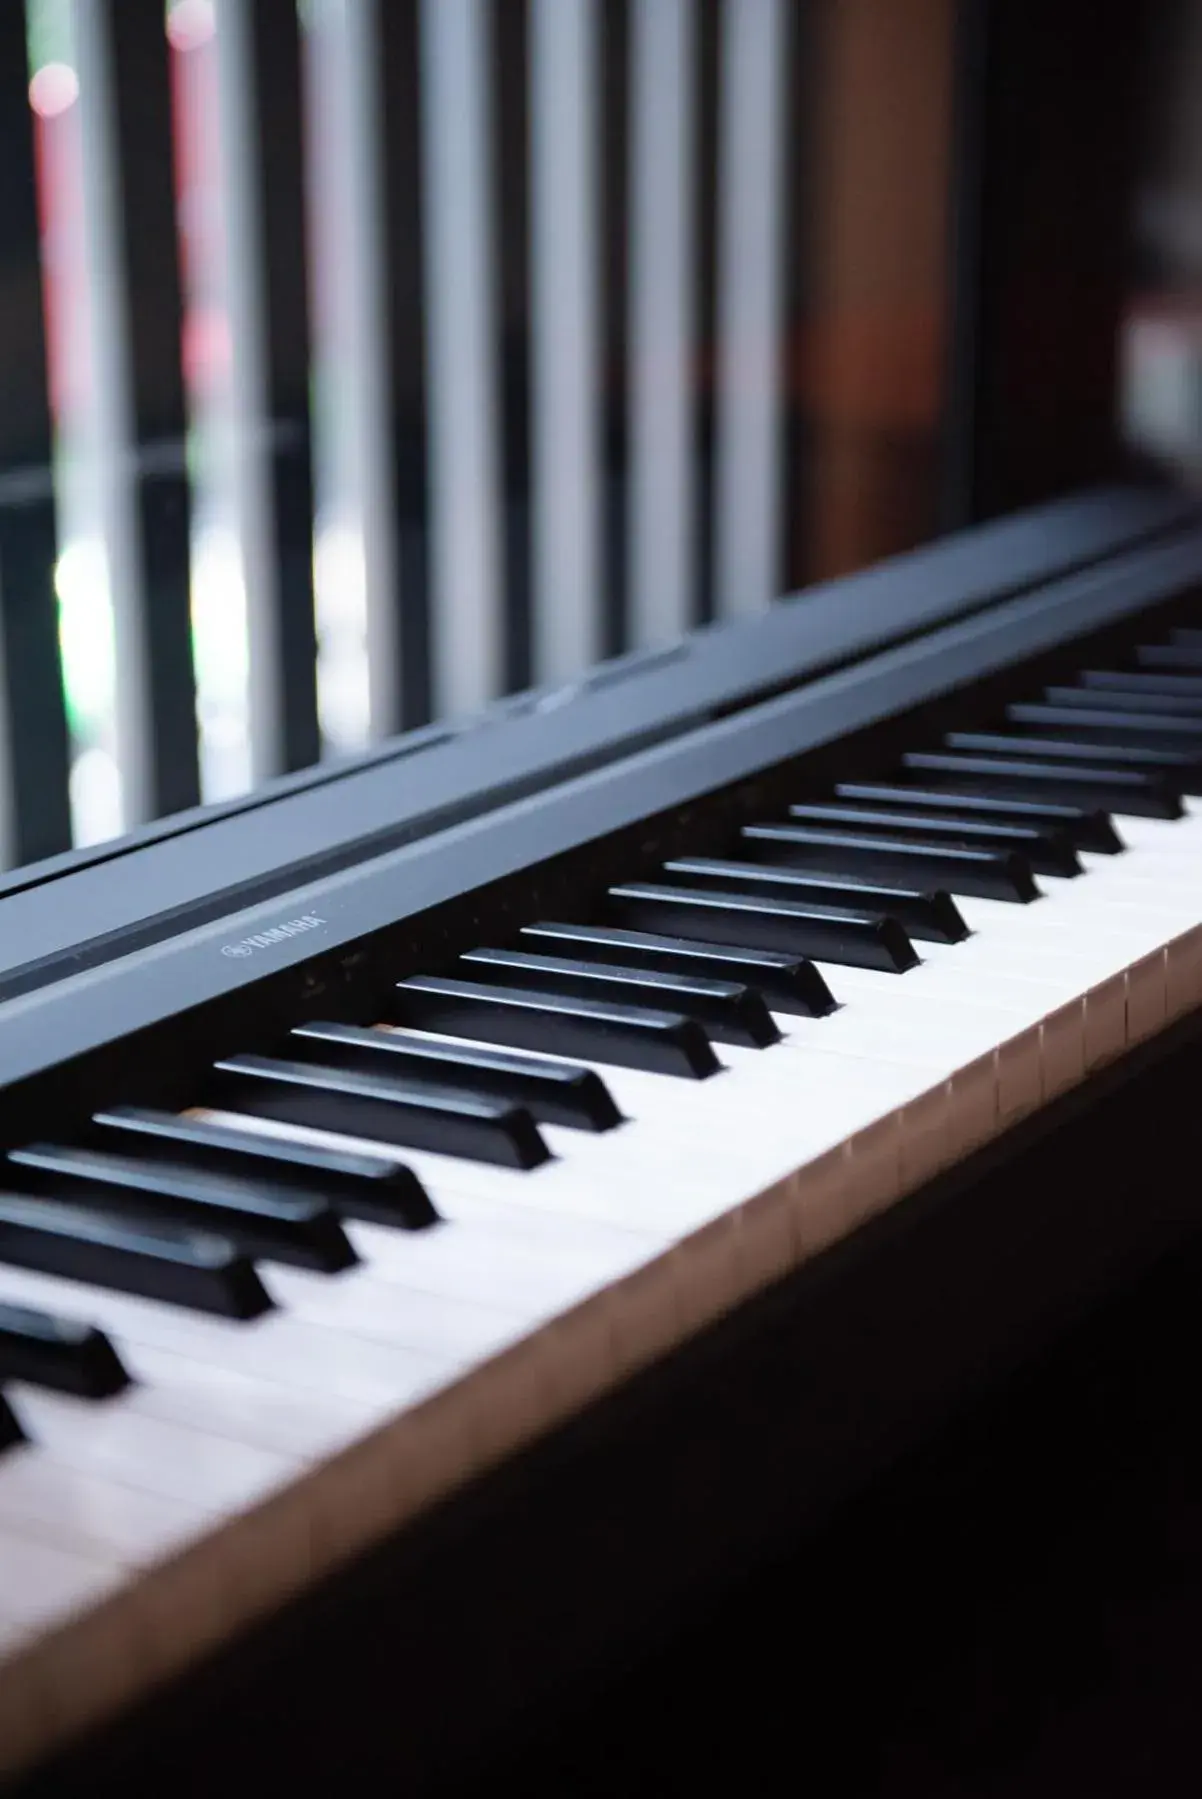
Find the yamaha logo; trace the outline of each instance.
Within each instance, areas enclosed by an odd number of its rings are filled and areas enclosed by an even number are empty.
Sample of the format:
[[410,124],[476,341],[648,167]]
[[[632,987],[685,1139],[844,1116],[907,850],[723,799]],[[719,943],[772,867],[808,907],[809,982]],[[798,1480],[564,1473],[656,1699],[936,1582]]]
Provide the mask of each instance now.
[[327,921],[315,914],[306,914],[252,934],[240,940],[222,945],[222,955],[232,959],[242,959],[252,956],[256,951],[271,948],[296,936],[324,926]]

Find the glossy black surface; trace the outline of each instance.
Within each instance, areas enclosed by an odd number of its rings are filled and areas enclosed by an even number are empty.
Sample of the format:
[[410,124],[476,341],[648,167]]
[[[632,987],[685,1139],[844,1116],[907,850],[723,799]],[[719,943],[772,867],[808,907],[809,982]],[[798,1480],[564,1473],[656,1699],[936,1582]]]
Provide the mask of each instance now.
[[1063,833],[1074,848],[1109,854],[1119,853],[1124,848],[1120,835],[1106,812],[1048,798],[1030,798],[994,793],[982,782],[980,791],[958,791],[951,784],[941,785],[937,782],[918,784],[867,781],[839,783],[834,791],[841,798],[899,807],[942,811],[951,821],[980,822],[990,827],[1053,830]]
[[200,1171],[183,1162],[153,1160],[126,1153],[37,1142],[12,1152],[9,1161],[19,1171],[13,1178],[27,1188],[50,1197],[110,1211],[118,1216],[170,1222],[225,1234],[248,1255],[331,1272],[348,1267],[357,1260],[333,1210],[322,1199],[277,1188],[265,1170],[253,1177]]
[[1184,750],[1196,749],[1202,734],[1202,719],[1144,709],[1090,708],[1054,703],[1025,702],[1012,704],[1007,709],[1007,720],[1017,724],[1036,726],[1050,734],[1102,743],[1143,744],[1150,748],[1165,747]]
[[19,1443],[23,1440],[21,1429],[4,1395],[0,1391],[0,1451]]
[[867,875],[858,880],[853,873],[824,876],[801,869],[701,857],[676,859],[664,865],[663,873],[674,884],[789,898],[822,906],[855,908],[895,919],[912,938],[943,943],[957,943],[968,936],[968,930],[949,893],[937,889],[924,892],[875,884]]
[[502,1100],[400,1076],[378,1075],[247,1053],[217,1063],[212,1095],[221,1107],[285,1123],[517,1168],[531,1168],[546,1160],[549,1153],[529,1112]]
[[1196,751],[1146,747],[1138,744],[1106,743],[1086,740],[1084,734],[1074,739],[1016,732],[952,731],[943,739],[950,750],[977,754],[1010,756],[1058,763],[1061,759],[1087,767],[1100,764],[1108,768],[1160,772],[1168,789],[1183,793],[1202,791],[1202,768]]
[[137,1153],[147,1161],[161,1159],[243,1181],[266,1177],[277,1188],[322,1199],[344,1215],[406,1228],[421,1228],[436,1221],[438,1215],[416,1175],[402,1163],[382,1156],[367,1156],[314,1143],[235,1128],[202,1117],[136,1107],[116,1107],[93,1115],[99,1143]]
[[848,870],[880,882],[907,883],[911,888],[932,886],[963,894],[1024,904],[1040,896],[1029,863],[1016,852],[947,847],[936,850],[882,833],[826,831],[801,824],[757,824],[743,827],[739,843],[750,855],[777,860],[802,870]]
[[903,767],[923,776],[938,776],[949,791],[1011,800],[1046,799],[1076,804],[1085,809],[1165,819],[1178,819],[1183,813],[1179,790],[1160,775],[1116,766],[1092,767],[1014,757],[966,754],[949,751],[907,752],[902,760]]
[[1140,646],[1135,655],[1140,667],[1151,670],[1178,671],[1202,670],[1202,646],[1191,644],[1160,644]]
[[10,1192],[0,1193],[0,1261],[63,1278],[88,1282],[188,1308],[250,1319],[268,1309],[270,1302],[252,1264],[228,1238],[209,1233],[119,1219],[93,1208]]
[[1089,675],[1081,675],[1082,685],[1074,687],[1050,686],[1044,689],[1044,700],[1051,705],[1087,711],[1102,708],[1118,709],[1127,714],[1150,714],[1168,717],[1179,715],[1185,718],[1202,719],[1202,680],[1196,693],[1160,690],[1158,682],[1146,687],[1141,683],[1150,678],[1137,675],[1104,677],[1115,685],[1091,684]]
[[434,1031],[523,1048],[691,1078],[703,1078],[717,1072],[719,1065],[703,1028],[680,1012],[506,987],[484,982],[437,977],[415,977],[398,984],[390,1000],[398,1021]]
[[789,807],[790,817],[804,824],[856,830],[875,829],[935,851],[947,845],[1020,855],[1035,873],[1050,873],[1072,878],[1081,872],[1081,865],[1068,832],[1051,825],[991,823],[963,816],[949,817],[917,805],[909,809],[849,802],[838,804],[805,803]]
[[[1088,566],[1027,592],[1000,586],[1000,550],[1012,527],[992,527],[971,541],[988,577],[984,596],[965,604],[969,575],[951,614],[924,636],[902,593],[931,593],[944,560],[933,550],[833,589],[844,622],[862,590],[876,594],[884,648],[830,679],[804,679],[803,657],[776,642],[777,620],[802,618],[830,668],[832,613],[821,598],[774,610],[747,630],[769,689],[741,687],[733,648],[745,627],[720,628],[662,666],[602,670],[577,703],[539,711],[533,700],[509,720],[497,715],[442,742],[418,738],[275,794],[267,790],[212,820],[193,816],[148,841],[0,882],[0,1087],[22,1082],[20,1133],[57,1135],[65,1108],[57,1072],[66,1057],[122,1062],[129,1052],[130,1093],[158,1103],[159,1095],[138,1086],[139,1063],[175,1061],[180,1037],[170,1022],[185,1015],[204,1027],[203,1007],[221,996],[230,1027],[205,1044],[208,1057],[260,1040],[258,979],[278,979],[285,1024],[312,1010],[308,965],[341,963],[352,986],[377,993],[401,972],[395,952],[414,937],[426,946],[417,966],[441,966],[432,928],[436,909],[502,880],[518,880],[560,856],[588,860],[593,846],[654,816],[681,819],[719,793],[852,734],[863,749],[878,726],[925,708],[1093,631],[1124,628],[1140,609],[1185,596],[1196,584],[1202,535],[1185,526],[1152,537],[1147,523],[1116,556],[1096,548]],[[1055,570],[1060,524],[1071,508],[1023,522],[1043,542],[1044,570]],[[586,905],[625,870],[592,867]],[[13,1029],[4,1029],[3,1000],[25,996]],[[452,953],[485,933],[482,919],[447,947]],[[574,899],[568,886],[556,890],[554,910],[569,911]],[[232,827],[254,857],[228,854]],[[303,908],[309,920],[302,935],[285,935]],[[1109,530],[1118,516],[1112,495],[1103,502]],[[88,1094],[92,1109],[115,1089]],[[386,967],[379,933],[391,938]]]
[[1077,676],[1083,688],[1127,695],[1175,697],[1202,700],[1202,673],[1196,675],[1133,671],[1084,670]]
[[108,1338],[94,1326],[76,1320],[0,1301],[0,1380],[15,1379],[83,1397],[99,1399],[116,1393],[128,1384],[128,1376]]
[[745,948],[592,924],[580,925],[544,921],[523,928],[519,940],[533,949],[551,954],[575,952],[591,959],[655,969],[665,973],[694,973],[720,980],[732,980],[761,993],[772,1009],[801,1016],[823,1016],[834,1010],[837,1003],[821,973],[810,961],[778,952]]
[[793,954],[900,973],[916,965],[919,959],[904,929],[892,919],[849,909],[823,908],[794,901],[644,882],[613,887],[608,894],[608,909],[614,919],[634,928]]
[[587,998],[594,996],[633,1006],[650,1005],[664,1011],[677,1011],[701,1024],[712,1039],[753,1047],[764,1047],[778,1040],[778,1032],[761,997],[754,990],[730,981],[686,973],[667,974],[634,966],[611,965],[566,956],[542,954],[528,949],[508,950],[479,949],[460,957],[460,964],[470,976],[481,975],[491,980],[510,979],[516,984],[533,989]]
[[395,1027],[373,1029],[317,1020],[296,1028],[289,1039],[291,1052],[337,1066],[357,1067],[451,1082],[463,1090],[484,1093],[523,1105],[538,1121],[597,1131],[611,1129],[620,1122],[619,1110],[595,1069],[491,1050],[465,1042],[452,1044],[422,1033]]

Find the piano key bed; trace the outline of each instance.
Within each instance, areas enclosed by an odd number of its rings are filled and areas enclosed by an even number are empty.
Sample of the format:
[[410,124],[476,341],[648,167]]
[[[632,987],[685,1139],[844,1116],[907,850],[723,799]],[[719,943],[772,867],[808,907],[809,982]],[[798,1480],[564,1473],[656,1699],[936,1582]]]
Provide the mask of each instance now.
[[[922,1211],[942,1182],[959,1181],[956,1231],[980,1203],[964,1169],[1004,1183],[1025,1142],[1121,1076],[1138,1084],[1141,1051],[1185,1044],[1202,993],[1202,636],[1193,592],[1202,541],[1182,535],[1179,575],[1166,580],[1154,549],[1128,552],[1150,575],[1134,601],[1106,600],[1104,568],[1083,624],[1042,626],[1061,596],[1056,582],[994,607],[991,644],[976,617],[758,703],[688,733],[671,751],[691,759],[693,792],[670,806],[634,752],[615,765],[648,792],[646,817],[560,843],[549,821],[543,862],[470,884],[452,906],[414,909],[347,936],[333,979],[329,944],[282,934],[294,962],[267,982],[246,953],[223,961],[247,977],[205,1015],[125,1034],[114,1057],[82,1049],[0,1092],[0,1769],[25,1770],[104,1725],[483,1480],[759,1303]],[[830,681],[868,697],[846,729],[749,770],[724,759],[723,725],[804,718]],[[275,915],[337,917],[336,905],[297,880]],[[0,1007],[0,1028],[18,1033],[41,999],[36,988]],[[1027,617],[1027,656],[997,646]],[[920,667],[917,691],[895,678],[889,657]],[[254,943],[255,927],[222,922],[226,944]],[[1010,1207],[1015,1230],[1031,1233],[1029,1193]]]

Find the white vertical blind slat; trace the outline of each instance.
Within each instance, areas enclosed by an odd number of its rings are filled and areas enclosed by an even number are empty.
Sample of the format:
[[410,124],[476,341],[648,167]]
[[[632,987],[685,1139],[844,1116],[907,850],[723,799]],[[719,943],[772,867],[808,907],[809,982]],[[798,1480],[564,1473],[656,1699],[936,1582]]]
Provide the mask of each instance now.
[[78,69],[82,143],[82,206],[91,376],[90,441],[86,452],[95,478],[95,495],[112,623],[114,656],[114,741],[121,786],[121,825],[126,830],[155,816],[155,789],[152,678],[146,631],[146,599],[138,538],[131,369],[129,300],[119,242],[122,223],[108,12],[92,0],[71,0],[71,29]]
[[247,176],[256,161],[250,6],[254,0],[216,0],[220,183],[225,232],[224,287],[231,346],[228,463],[222,473],[232,499],[245,602],[250,773],[255,784],[285,771],[283,674],[280,666],[278,618],[280,595],[271,518],[271,423],[267,368],[263,227],[256,183]]
[[497,384],[490,172],[491,113],[488,84],[488,9],[483,0],[424,0],[420,19],[426,274],[427,364],[431,486],[433,708],[437,715],[452,715],[478,708],[496,696],[502,687],[504,649],[498,494]]
[[531,98],[531,217],[533,552],[534,569],[533,656],[535,681],[569,679],[590,665],[601,653],[599,436],[598,121],[599,64],[595,0],[532,0],[530,16]]
[[323,420],[333,439],[318,446],[324,499],[331,497],[354,546],[353,556],[339,568],[339,583],[352,582],[362,593],[369,737],[377,740],[401,728],[399,553],[393,425],[393,372],[388,329],[388,256],[385,194],[383,95],[379,52],[380,0],[314,0],[306,45],[306,84],[309,118],[306,170],[312,204],[313,276],[317,341],[326,377],[335,390],[326,393]]
[[716,503],[714,559],[716,610],[721,617],[755,612],[778,596],[781,505],[782,252],[786,20],[783,0],[724,0],[721,42],[718,186],[718,355]]
[[694,164],[696,27],[695,0],[635,0],[631,14],[630,275],[631,366],[630,370],[631,492],[629,599],[631,647],[643,647],[677,638],[692,625],[694,592],[694,476],[691,391],[694,330]]

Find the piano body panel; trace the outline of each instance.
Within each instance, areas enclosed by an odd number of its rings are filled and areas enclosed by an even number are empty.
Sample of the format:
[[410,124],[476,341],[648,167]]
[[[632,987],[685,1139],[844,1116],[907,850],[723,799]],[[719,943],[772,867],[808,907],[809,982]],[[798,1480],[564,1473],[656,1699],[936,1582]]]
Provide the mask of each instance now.
[[[1158,1031],[1153,980],[1148,1018],[1132,1015],[1131,1038],[1156,1033],[932,1181],[910,1180],[811,1239],[796,1270],[777,1230],[790,1195],[747,1198],[739,1276],[716,1282],[727,1317],[698,1301],[687,1342],[655,1310],[655,1273],[640,1288],[644,1330],[624,1379],[580,1383],[592,1401],[572,1415],[498,1427],[470,1470],[442,1452],[419,1473],[398,1461],[398,1495],[376,1477],[375,1519],[347,1544],[359,1559],[311,1584],[251,1568],[238,1632],[200,1631],[186,1673],[168,1657],[133,1711],[71,1745],[64,1712],[60,1758],[33,1768],[18,1791],[71,1793],[103,1775],[211,1789],[235,1767],[298,1783],[385,1771],[408,1791],[431,1790],[651,1640],[676,1612],[823,1519],[899,1455],[1197,1227],[1192,1200],[1169,1180],[1149,1191],[1149,1144],[1160,1168],[1187,1164],[1199,1018],[1193,1013]],[[458,810],[439,811],[416,757],[396,770],[398,819],[329,849],[337,868],[320,873],[327,788],[321,780],[285,784],[292,802],[315,805],[311,857],[277,872],[278,899],[232,912],[220,835],[234,822],[270,831],[270,802],[181,826],[178,841],[215,859],[188,906],[143,895],[127,926],[36,958],[5,945],[17,988],[0,1008],[0,1147],[72,1133],[101,1105],[188,1106],[214,1058],[263,1049],[305,1020],[373,1021],[401,977],[446,968],[463,949],[508,938],[535,918],[581,917],[611,882],[647,876],[673,855],[726,854],[739,828],[843,780],[878,776],[917,742],[998,711],[1016,683],[1055,681],[1187,619],[1202,565],[1202,532],[1188,507],[1151,527],[1136,501],[1119,539],[1066,553],[1047,514],[1046,579],[999,574],[984,599],[991,546],[1022,522],[973,535],[982,594],[893,619],[886,647],[837,668],[810,646],[749,690],[739,669],[700,706],[685,657],[638,678],[672,684],[675,726],[657,736],[600,726],[622,712],[616,686],[537,718],[496,719],[454,742]],[[171,835],[70,869],[51,868],[22,894],[86,921],[90,884],[101,875],[148,879]],[[903,560],[904,594],[923,600],[923,569],[948,574],[939,548]],[[276,1615],[255,1624],[255,1592],[277,1599],[294,1594]],[[531,727],[502,782],[500,747]],[[891,588],[877,588],[881,628]]]
[[0,877],[0,1003],[133,950],[170,940],[186,915],[194,924],[258,907],[407,844],[431,839],[513,802],[692,730],[717,717],[939,628],[1005,598],[1073,576],[1198,526],[1197,504],[1168,490],[1113,487],[961,533],[867,571],[805,591],[751,622],[710,626],[675,647],[618,658],[563,689],[542,689],[501,702],[476,719],[404,733],[379,751],[267,783],[236,802],[184,812],[110,843],[20,868]]
[[[29,893],[43,911],[57,904],[81,935],[77,946],[17,967],[11,925],[0,900],[0,946],[8,946],[9,973],[0,977],[0,1065],[0,1143],[11,1112],[25,1135],[84,1109],[132,1074],[140,1090],[180,1081],[247,1031],[257,1035],[330,1009],[339,1015],[380,999],[397,969],[423,956],[443,960],[487,930],[522,920],[672,854],[702,852],[738,817],[809,790],[833,769],[872,772],[907,742],[917,716],[931,730],[1004,692],[1014,662],[1030,668],[1032,681],[1054,679],[1088,652],[1102,657],[1129,641],[1134,613],[1149,630],[1172,618],[1199,562],[1202,528],[1188,524],[1145,546],[1143,518],[1124,552],[1061,579],[1062,557],[1050,553],[1054,579],[1012,599],[1008,577],[980,613],[912,636],[899,620],[900,645],[819,678],[809,657],[776,667],[777,696],[743,705],[737,681],[726,705],[714,694],[707,717],[661,743],[631,750],[625,735],[595,737],[581,764],[566,761],[557,726],[538,761],[476,817],[471,795],[499,760],[492,731],[465,735],[454,791],[473,808],[466,817],[406,823],[403,847],[381,850],[376,835],[360,839],[360,861],[339,849],[339,872],[315,881],[295,867],[287,898],[232,911],[229,894],[202,886],[192,907],[181,906],[88,945],[90,870]],[[112,865],[130,905],[157,873],[116,851]],[[939,568],[939,546],[905,561]],[[274,932],[277,940],[250,950],[253,935]],[[308,823],[317,843],[325,805]],[[219,834],[211,840],[214,858],[225,853]],[[987,565],[989,537],[975,545]],[[320,928],[292,930],[311,917]],[[65,1063],[64,1041],[77,1050]]]
[[88,1735],[11,1787],[23,1799],[66,1799],[119,1782],[206,1795],[236,1776],[306,1790],[318,1783],[385,1779],[406,1793],[441,1792],[447,1782],[475,1777],[516,1744],[530,1746],[583,1694],[654,1647],[754,1566],[797,1547],[901,1458],[1162,1260],[1197,1253],[1202,1204],[1178,1175],[1197,1151],[1190,1111],[1202,1062],[1202,1018],[1189,1016],[765,1290],[523,1452],[472,1481],[407,1527],[146,1699],[116,1723]]

